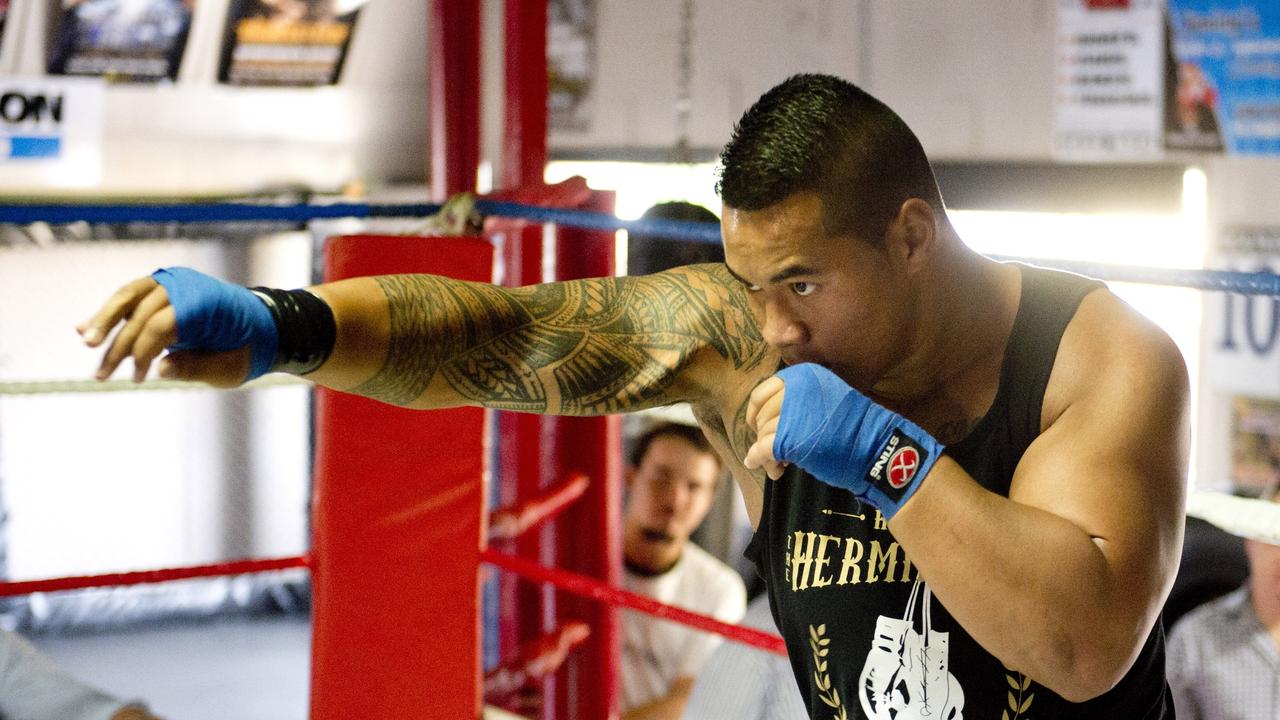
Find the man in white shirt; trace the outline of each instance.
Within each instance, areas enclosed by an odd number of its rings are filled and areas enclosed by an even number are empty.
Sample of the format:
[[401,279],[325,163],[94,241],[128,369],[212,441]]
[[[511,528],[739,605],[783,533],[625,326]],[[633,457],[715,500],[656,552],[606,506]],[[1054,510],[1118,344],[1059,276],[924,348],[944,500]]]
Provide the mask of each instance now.
[[[737,572],[688,540],[709,511],[721,473],[720,461],[699,428],[665,422],[648,430],[636,440],[627,474],[628,496],[623,518],[625,571],[624,582],[626,589],[734,624],[745,614],[746,594],[744,585]],[[623,652],[620,668],[623,696],[624,720],[680,718],[699,669],[720,643],[722,638],[640,613],[622,611]]]

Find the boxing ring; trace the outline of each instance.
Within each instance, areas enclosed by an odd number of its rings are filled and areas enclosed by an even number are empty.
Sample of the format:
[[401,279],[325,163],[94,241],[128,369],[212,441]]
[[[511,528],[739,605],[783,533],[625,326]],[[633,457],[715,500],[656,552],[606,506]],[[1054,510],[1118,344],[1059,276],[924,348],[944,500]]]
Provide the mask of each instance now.
[[[0,583],[0,596],[304,568],[311,573],[313,595],[310,715],[314,720],[479,717],[486,699],[501,700],[534,683],[542,694],[544,719],[617,716],[618,607],[641,611],[785,656],[780,637],[671,607],[621,589],[621,436],[618,417],[561,418],[463,408],[430,412],[412,411],[316,387],[311,548],[305,556],[240,560],[185,568]],[[323,253],[324,280],[390,273],[429,273],[512,286],[613,274],[613,233],[620,228],[718,243],[718,227],[667,221],[622,221],[611,215],[613,195],[578,186],[542,188],[474,201],[474,211],[486,217],[482,234],[471,236],[347,235],[329,239]],[[124,206],[0,205],[0,223],[258,221],[431,216],[443,209],[438,205],[311,205],[277,206],[225,204]],[[1280,297],[1280,275],[1213,270],[1175,270],[1040,260],[1028,261],[1109,280],[1196,288],[1208,291]],[[1280,506],[1197,493],[1187,510],[1227,529],[1280,544]],[[482,590],[487,576],[498,572],[498,663],[486,669],[482,665]]]

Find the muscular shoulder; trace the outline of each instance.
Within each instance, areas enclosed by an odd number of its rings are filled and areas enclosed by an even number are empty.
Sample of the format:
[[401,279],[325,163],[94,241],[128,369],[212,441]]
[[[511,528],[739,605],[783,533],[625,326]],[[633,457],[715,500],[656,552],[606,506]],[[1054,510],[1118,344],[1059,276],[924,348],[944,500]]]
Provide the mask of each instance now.
[[1045,396],[1042,426],[1050,426],[1069,406],[1101,399],[1120,405],[1130,400],[1139,407],[1167,403],[1184,404],[1189,391],[1185,360],[1176,344],[1163,330],[1107,289],[1099,289],[1086,296],[1064,332]]

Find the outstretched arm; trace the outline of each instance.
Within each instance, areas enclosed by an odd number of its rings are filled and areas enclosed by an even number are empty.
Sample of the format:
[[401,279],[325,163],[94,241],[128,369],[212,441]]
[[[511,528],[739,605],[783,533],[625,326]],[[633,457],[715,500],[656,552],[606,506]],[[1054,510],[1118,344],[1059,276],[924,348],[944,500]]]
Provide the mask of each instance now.
[[[599,278],[510,289],[428,275],[397,275],[345,280],[310,288],[333,309],[337,336],[329,360],[305,377],[316,383],[404,406],[422,408],[478,405],[538,413],[584,415],[625,411],[683,401],[701,401],[722,385],[727,374],[759,368],[768,352],[741,291],[721,265],[701,265],[638,278]],[[107,377],[129,356],[142,373],[178,336],[177,319],[164,288],[145,277],[125,286],[80,330],[90,345],[100,345],[114,326],[124,323],[104,355],[98,377]],[[249,370],[248,348],[219,352],[177,351],[162,360],[161,375],[225,386],[239,385]]]

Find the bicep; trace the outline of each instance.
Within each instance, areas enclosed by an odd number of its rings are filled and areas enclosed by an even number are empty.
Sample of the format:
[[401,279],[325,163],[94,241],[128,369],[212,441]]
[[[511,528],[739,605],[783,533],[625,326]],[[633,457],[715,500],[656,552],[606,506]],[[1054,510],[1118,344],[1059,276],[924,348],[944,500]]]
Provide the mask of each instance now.
[[1178,565],[1189,446],[1187,373],[1178,350],[1163,333],[1130,330],[1106,339],[1112,350],[1088,358],[1085,382],[1078,382],[1065,409],[1027,450],[1014,474],[1009,498],[1058,515],[1082,529],[1100,550],[1118,590],[1130,598],[1162,598]]
[[1031,444],[1015,472],[1009,498],[1060,516],[1086,533],[1102,554],[1119,591],[1131,597],[1163,597],[1177,565],[1182,526],[1189,436],[1186,373],[1179,353],[1167,339],[1141,339],[1137,348],[1111,355],[1090,369],[1089,378],[1048,428]]
[[546,374],[565,414],[592,414],[629,411],[679,402],[705,403],[725,392],[725,387],[748,375],[766,361],[768,351],[740,287],[719,265],[689,266],[644,277],[591,279],[520,291],[523,296],[538,299],[530,306],[535,322],[531,334],[557,343],[562,353]]

